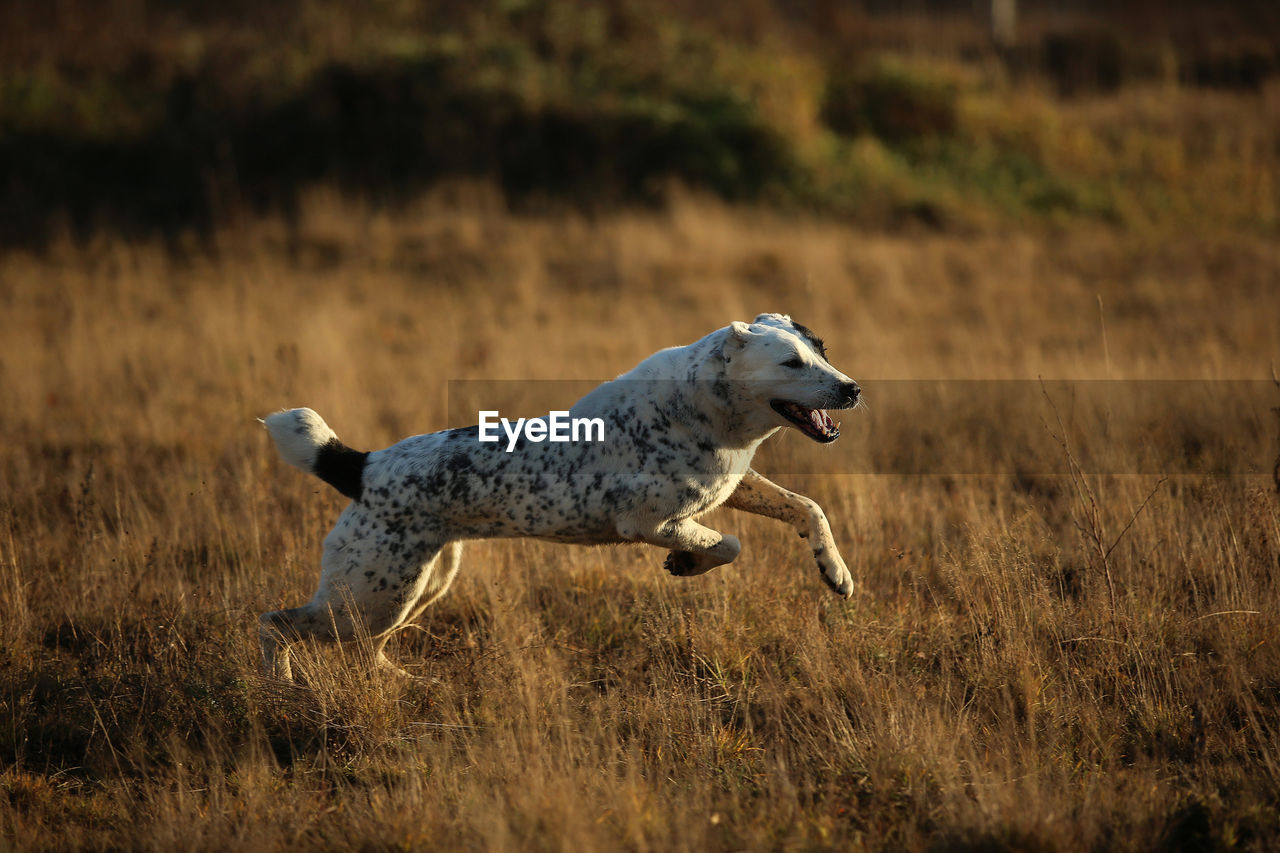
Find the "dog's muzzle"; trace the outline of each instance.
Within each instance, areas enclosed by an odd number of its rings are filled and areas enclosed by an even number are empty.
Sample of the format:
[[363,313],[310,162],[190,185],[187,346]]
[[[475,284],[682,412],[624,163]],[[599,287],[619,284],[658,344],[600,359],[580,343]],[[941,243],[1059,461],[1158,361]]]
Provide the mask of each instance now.
[[842,383],[840,387],[840,391],[846,401],[845,405],[838,408],[851,408],[857,405],[860,394],[860,388],[856,382],[851,381],[846,383]]

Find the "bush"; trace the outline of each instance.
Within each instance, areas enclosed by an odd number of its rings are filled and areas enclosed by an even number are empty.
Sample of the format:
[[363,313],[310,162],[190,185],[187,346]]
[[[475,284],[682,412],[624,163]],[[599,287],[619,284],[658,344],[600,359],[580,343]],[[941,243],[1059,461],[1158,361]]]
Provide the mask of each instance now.
[[1044,70],[1063,96],[1092,91],[1107,93],[1118,91],[1124,83],[1129,71],[1129,59],[1119,37],[1107,32],[1083,31],[1084,32],[1052,33],[1045,36],[1042,47]]
[[851,69],[837,69],[829,74],[822,112],[823,121],[835,132],[850,136],[872,134],[893,145],[933,137],[947,137],[957,129],[957,89],[952,83],[889,58],[880,58]]
[[554,197],[590,204],[656,201],[672,178],[734,200],[755,198],[774,186],[786,187],[795,177],[790,148],[748,102],[709,80],[697,91],[661,79],[631,92],[622,84],[531,99],[512,78],[498,76],[485,85],[477,65],[438,54],[362,64],[333,63],[316,69],[281,98],[235,98],[215,73],[181,75],[158,101],[163,107],[109,134],[35,121],[0,121],[0,229],[12,240],[40,240],[59,212],[84,229],[106,220],[123,229],[206,227],[212,223],[215,195],[237,198],[257,207],[292,209],[301,190],[324,181],[380,202],[406,201],[440,178],[459,176],[494,178],[511,199]]

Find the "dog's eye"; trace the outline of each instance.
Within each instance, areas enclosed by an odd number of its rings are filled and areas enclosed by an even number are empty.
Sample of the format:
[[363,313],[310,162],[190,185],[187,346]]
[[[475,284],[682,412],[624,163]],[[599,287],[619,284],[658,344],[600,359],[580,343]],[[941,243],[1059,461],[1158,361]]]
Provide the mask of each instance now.
[[782,366],[790,368],[799,368],[804,366],[803,361],[798,357],[793,357],[782,363]]

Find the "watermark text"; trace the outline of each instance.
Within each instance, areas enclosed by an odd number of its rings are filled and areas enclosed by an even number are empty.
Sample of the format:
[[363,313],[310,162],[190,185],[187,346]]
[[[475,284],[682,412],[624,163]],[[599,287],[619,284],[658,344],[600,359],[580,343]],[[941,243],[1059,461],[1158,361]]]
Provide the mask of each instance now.
[[559,410],[551,411],[546,418],[518,418],[514,422],[504,417],[496,410],[480,410],[479,415],[479,442],[499,442],[502,437],[499,433],[499,427],[507,439],[506,452],[510,453],[515,449],[522,434],[526,440],[536,443],[544,441],[557,442],[604,441],[604,422],[602,418],[571,418],[569,411]]

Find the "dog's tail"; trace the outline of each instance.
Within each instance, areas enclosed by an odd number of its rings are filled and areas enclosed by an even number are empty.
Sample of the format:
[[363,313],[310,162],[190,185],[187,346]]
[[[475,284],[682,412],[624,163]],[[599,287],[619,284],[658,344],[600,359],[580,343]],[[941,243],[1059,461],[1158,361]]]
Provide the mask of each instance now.
[[351,499],[358,500],[363,493],[363,475],[368,453],[354,450],[342,443],[336,434],[315,411],[308,408],[298,408],[277,412],[261,420],[273,438],[280,454],[286,462],[304,471],[315,475]]

